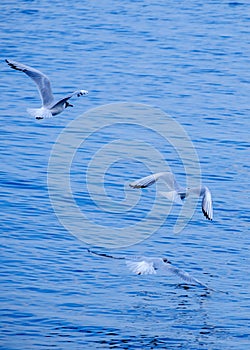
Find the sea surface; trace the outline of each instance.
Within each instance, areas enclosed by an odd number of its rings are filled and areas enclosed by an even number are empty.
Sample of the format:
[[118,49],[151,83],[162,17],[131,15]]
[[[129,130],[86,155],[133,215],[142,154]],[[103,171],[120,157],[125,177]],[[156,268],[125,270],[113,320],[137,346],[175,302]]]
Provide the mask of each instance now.
[[[67,349],[127,349],[244,350],[250,347],[250,274],[249,145],[250,117],[250,4],[248,0],[134,1],[2,0],[0,13],[1,33],[0,67],[1,189],[0,214],[1,238],[1,283],[0,348],[4,350]],[[181,186],[201,182],[211,190],[214,210],[213,222],[206,220],[201,211],[201,203],[187,201],[183,207],[171,203],[159,194],[159,190],[168,191],[164,183],[141,190],[133,190],[128,185],[131,181],[158,171],[172,171]],[[12,59],[39,69],[51,79],[53,90],[58,98],[78,89],[88,89],[89,95],[70,100],[74,107],[51,119],[37,121],[28,115],[26,108],[40,107],[40,99],[34,83],[24,73],[12,70],[4,59]],[[183,282],[173,275],[162,274],[139,276],[130,272],[124,261],[90,254],[87,248],[102,254],[117,256],[142,255],[168,258],[173,265],[185,270],[215,291]]]

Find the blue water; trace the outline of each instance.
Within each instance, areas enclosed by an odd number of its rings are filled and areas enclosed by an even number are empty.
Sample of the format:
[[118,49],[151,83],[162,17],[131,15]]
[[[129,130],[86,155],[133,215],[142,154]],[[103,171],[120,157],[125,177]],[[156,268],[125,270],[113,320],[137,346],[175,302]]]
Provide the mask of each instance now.
[[[249,327],[250,304],[249,283],[249,152],[249,119],[250,6],[248,1],[171,1],[86,1],[11,1],[2,0],[0,13],[1,33],[1,105],[0,109],[1,137],[1,330],[0,337],[1,349],[204,349],[249,349]],[[67,218],[82,235],[80,240],[58,220],[58,214],[50,201],[47,174],[51,152],[63,130],[85,112],[113,103],[143,104],[162,111],[183,127],[191,139],[199,158],[202,180],[212,191],[214,206],[214,222],[205,221],[199,204],[188,224],[177,235],[173,229],[180,211],[179,206],[169,207],[166,201],[157,197],[154,187],[144,191],[134,207],[121,207],[128,196],[137,196],[140,191],[130,191],[123,185],[162,166],[165,160],[181,184],[185,185],[185,160],[179,159],[175,147],[153,132],[166,129],[166,119],[157,119],[157,113],[139,119],[140,125],[132,125],[137,116],[116,114],[113,118],[96,113],[81,119],[83,129],[71,133],[86,141],[74,150],[69,137],[66,150],[75,151],[70,167],[72,192],[77,206],[93,224],[93,228],[74,216],[70,210]],[[39,107],[39,96],[32,81],[22,73],[10,69],[4,62],[5,58],[14,59],[38,68],[50,77],[55,93],[60,96],[79,88],[89,90],[89,95],[72,101],[75,107],[52,119],[38,122],[27,115],[26,107]],[[175,265],[187,271],[211,287],[229,293],[211,292],[199,287],[183,284],[174,276],[138,276],[131,274],[122,262],[90,255],[86,250],[86,246],[114,254],[166,255]],[[148,236],[137,241],[136,224],[144,219],[159,199],[159,209],[145,225]],[[127,227],[128,243],[112,249],[112,242],[119,242],[120,227]],[[88,180],[97,196],[101,184],[105,189],[97,202],[88,195]],[[69,204],[67,194],[59,193],[59,203],[66,211]],[[158,162],[150,149],[150,145],[162,155],[163,163]],[[95,237],[106,240],[105,231],[110,233],[104,244],[98,244]],[[104,175],[99,168],[100,159],[106,167]],[[139,149],[142,158],[134,156]],[[143,123],[151,123],[151,131]],[[98,130],[91,134],[93,124]],[[89,181],[85,175],[96,176]],[[151,231],[161,222],[155,233]]]

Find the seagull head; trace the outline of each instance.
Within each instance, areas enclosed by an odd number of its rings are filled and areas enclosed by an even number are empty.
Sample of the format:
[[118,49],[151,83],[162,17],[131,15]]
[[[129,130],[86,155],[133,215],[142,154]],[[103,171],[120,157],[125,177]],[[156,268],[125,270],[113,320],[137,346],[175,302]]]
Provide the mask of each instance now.
[[76,95],[79,97],[83,95],[87,95],[88,93],[88,91],[86,90],[80,90],[78,94]]
[[162,259],[164,263],[169,263],[170,265],[170,261],[166,258],[164,258]]

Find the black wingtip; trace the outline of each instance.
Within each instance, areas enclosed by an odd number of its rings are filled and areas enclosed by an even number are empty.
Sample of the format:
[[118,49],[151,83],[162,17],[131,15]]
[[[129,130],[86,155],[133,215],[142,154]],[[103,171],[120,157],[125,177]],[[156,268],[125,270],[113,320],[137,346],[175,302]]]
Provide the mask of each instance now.
[[5,59],[6,63],[12,68],[15,69],[15,65],[9,61],[10,60]]
[[209,217],[207,213],[207,211],[206,213],[204,209],[202,209],[202,211],[203,213],[207,220],[208,219],[210,221],[212,221],[212,218]]
[[145,188],[148,186],[144,185],[135,185],[129,184],[130,187],[136,189]]
[[13,62],[7,60],[6,58],[5,60],[6,62],[11,68],[16,70],[25,72],[25,69],[19,68],[17,67],[15,63],[11,63]]

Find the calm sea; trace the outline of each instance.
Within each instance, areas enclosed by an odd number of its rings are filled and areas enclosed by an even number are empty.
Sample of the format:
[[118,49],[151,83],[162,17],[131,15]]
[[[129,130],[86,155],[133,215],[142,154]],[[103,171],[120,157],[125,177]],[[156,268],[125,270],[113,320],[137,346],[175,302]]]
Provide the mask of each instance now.
[[[0,13],[1,33],[1,101],[0,112],[1,134],[1,222],[1,292],[0,345],[3,350],[32,349],[184,349],[240,350],[249,348],[250,299],[249,288],[249,216],[249,157],[250,7],[249,1],[212,0],[170,1],[92,1],[2,0]],[[202,216],[200,201],[190,215],[190,220],[178,231],[177,222],[182,209],[160,197],[155,185],[142,191],[129,189],[128,182],[155,172],[169,170],[174,172],[179,183],[184,186],[192,178],[208,186],[213,195],[214,219],[211,223]],[[40,107],[40,100],[34,84],[25,74],[10,69],[5,62],[6,57],[37,68],[49,76],[56,96],[62,96],[77,89],[87,89],[90,95],[70,100],[74,106],[55,118],[38,122],[27,114],[26,107]],[[176,265],[216,290],[212,292],[200,287],[182,283],[177,277],[165,275],[136,276],[129,272],[123,261],[99,257],[88,253],[86,247],[114,255],[167,256]]]

